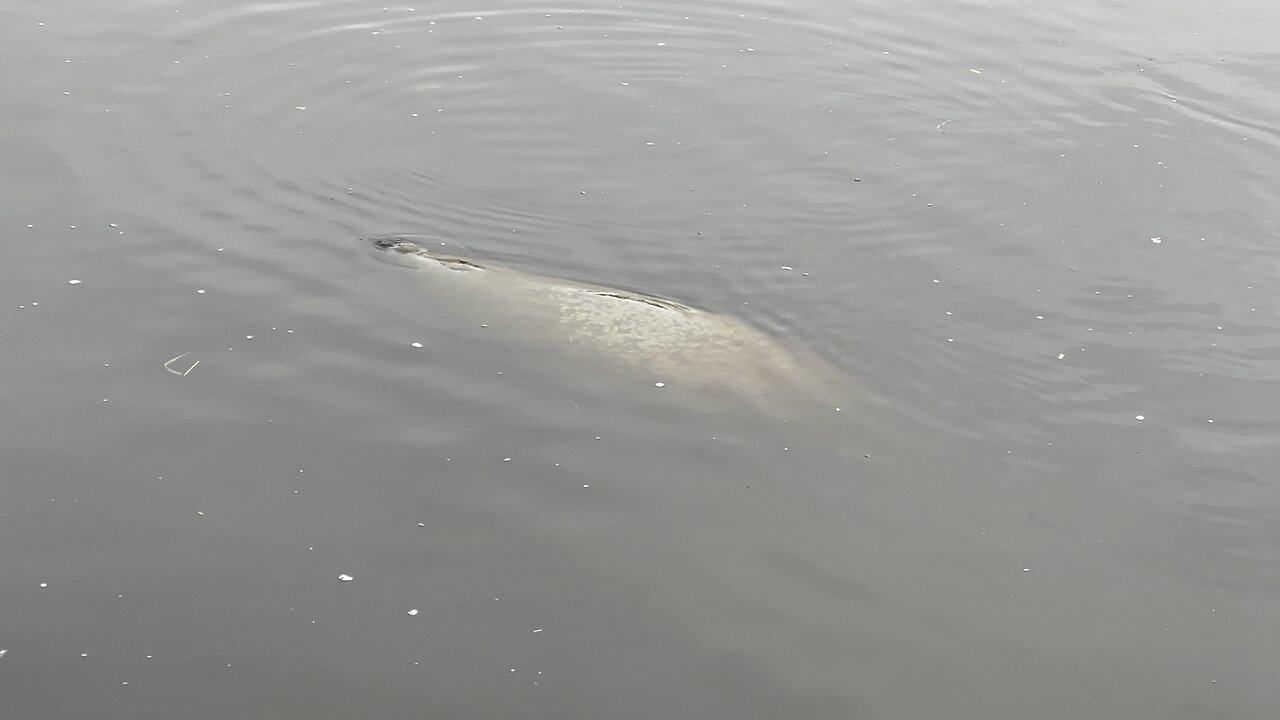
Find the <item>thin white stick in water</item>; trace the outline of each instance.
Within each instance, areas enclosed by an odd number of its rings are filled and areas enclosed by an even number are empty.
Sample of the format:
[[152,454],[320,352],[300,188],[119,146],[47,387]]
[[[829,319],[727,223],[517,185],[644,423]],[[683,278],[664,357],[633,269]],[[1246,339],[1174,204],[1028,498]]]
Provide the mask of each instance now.
[[175,362],[190,354],[193,351],[188,351],[167,361],[163,365],[165,370],[172,374],[178,375],[184,377],[199,364],[199,360],[196,361],[185,371],[176,370],[170,366]]

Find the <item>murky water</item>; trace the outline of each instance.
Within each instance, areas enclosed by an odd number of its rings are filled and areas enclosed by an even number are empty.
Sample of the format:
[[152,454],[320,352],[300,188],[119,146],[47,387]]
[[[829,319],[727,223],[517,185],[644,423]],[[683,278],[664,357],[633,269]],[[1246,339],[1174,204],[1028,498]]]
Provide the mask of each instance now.
[[[0,666],[0,696],[13,717],[1081,718],[1276,718],[1280,657],[1280,170],[1280,8],[1269,2],[745,2],[534,5],[166,2],[0,3]],[[765,392],[728,405],[700,392],[695,377],[754,378],[760,355],[713,363],[694,347],[663,357],[653,321],[625,326],[648,360],[621,369],[603,353],[575,352],[528,317],[548,279],[663,298],[760,333],[761,345],[811,357],[840,382],[779,414]],[[402,232],[525,281],[462,292],[375,257],[360,238]]]

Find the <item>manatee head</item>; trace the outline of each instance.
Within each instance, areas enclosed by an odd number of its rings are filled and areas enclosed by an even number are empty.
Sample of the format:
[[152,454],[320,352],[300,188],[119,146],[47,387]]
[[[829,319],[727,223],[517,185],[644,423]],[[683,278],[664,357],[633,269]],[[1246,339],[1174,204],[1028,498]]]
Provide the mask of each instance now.
[[426,236],[402,234],[383,234],[381,235],[374,235],[363,238],[363,242],[368,243],[373,249],[382,251],[413,252],[420,250],[423,243],[429,240]]
[[379,260],[402,266],[422,268],[425,262],[427,266],[441,266],[453,270],[480,269],[481,265],[473,261],[428,250],[427,244],[444,246],[444,242],[420,235],[388,234],[366,237],[362,242],[369,248],[374,251],[373,255]]
[[366,237],[362,239],[362,243],[371,253],[378,260],[401,266],[415,266],[418,262],[415,257],[426,252],[423,247],[430,240],[424,236],[396,234],[386,234]]

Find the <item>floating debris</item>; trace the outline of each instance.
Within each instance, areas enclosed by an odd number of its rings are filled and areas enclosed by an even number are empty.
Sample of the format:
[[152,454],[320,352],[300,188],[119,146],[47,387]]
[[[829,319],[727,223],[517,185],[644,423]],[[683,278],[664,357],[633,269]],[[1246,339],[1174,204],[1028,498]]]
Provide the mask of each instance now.
[[167,361],[163,365],[165,370],[172,374],[179,375],[184,377],[196,367],[201,362],[197,360],[188,367],[185,371],[179,371],[170,366],[175,362],[189,355],[193,351],[188,351]]
[[344,573],[338,576],[339,581],[344,582],[349,582],[354,580],[353,576]]

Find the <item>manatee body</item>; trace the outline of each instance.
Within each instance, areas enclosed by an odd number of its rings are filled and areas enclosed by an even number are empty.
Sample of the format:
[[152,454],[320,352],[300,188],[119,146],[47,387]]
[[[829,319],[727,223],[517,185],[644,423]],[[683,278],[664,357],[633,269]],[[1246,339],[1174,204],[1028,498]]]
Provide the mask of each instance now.
[[398,264],[417,269],[435,294],[447,298],[499,331],[505,329],[572,347],[674,389],[689,388],[721,395],[727,394],[778,415],[790,415],[800,401],[815,408],[837,405],[831,394],[835,373],[822,361],[808,353],[788,348],[767,334],[736,318],[706,311],[655,296],[528,273],[426,250],[405,236],[377,236],[366,241]]

